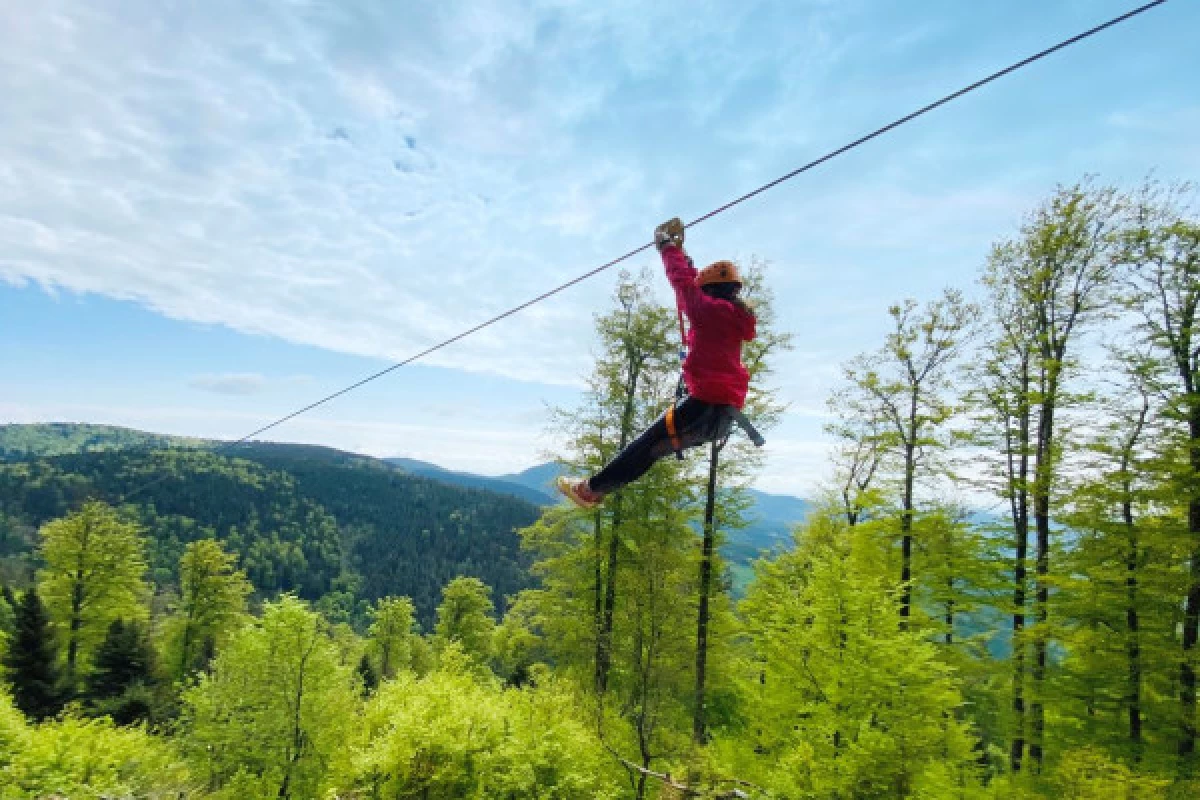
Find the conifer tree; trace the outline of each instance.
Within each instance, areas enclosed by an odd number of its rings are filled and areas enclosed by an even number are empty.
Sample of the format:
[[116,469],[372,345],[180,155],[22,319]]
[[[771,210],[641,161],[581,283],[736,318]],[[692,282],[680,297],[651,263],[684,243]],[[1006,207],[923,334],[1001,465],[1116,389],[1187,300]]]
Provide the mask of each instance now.
[[38,574],[39,591],[45,598],[46,607],[66,649],[64,679],[69,688],[74,689],[95,647],[101,642],[114,618],[143,619],[149,614],[145,604],[148,591],[144,578],[146,566],[142,533],[137,525],[122,520],[110,506],[98,501],[89,501],[78,511],[41,527],[41,553],[46,565]]
[[14,704],[28,716],[38,720],[53,716],[62,708],[64,699],[54,643],[48,615],[35,588],[30,588],[24,594],[15,611],[15,629],[3,662],[7,678],[12,686]]
[[155,657],[146,632],[140,624],[117,619],[112,622],[105,639],[97,649],[93,658],[91,671],[87,677],[85,699],[98,711],[110,715],[117,724],[129,724],[139,719],[147,718],[151,712],[150,688],[155,684]]
[[379,684],[379,677],[369,655],[365,653],[361,656],[357,669],[363,687],[364,695],[368,695],[374,692],[377,688]]

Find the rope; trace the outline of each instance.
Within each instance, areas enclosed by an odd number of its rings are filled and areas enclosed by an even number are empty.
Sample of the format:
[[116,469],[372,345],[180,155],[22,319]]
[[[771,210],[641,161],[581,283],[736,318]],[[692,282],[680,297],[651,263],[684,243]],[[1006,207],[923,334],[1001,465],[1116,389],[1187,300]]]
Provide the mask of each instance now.
[[[1059,51],[1165,3],[1168,0],[1154,0],[1053,45],[991,74],[860,137],[736,198],[686,223],[685,228],[694,227],[742,203],[971,92]],[[462,332],[435,344],[403,360],[369,375],[358,381],[275,420],[234,441],[225,443],[217,447],[234,447],[303,414],[493,325],[588,279],[653,247],[651,242],[629,251],[525,302],[492,317]],[[134,496],[164,479],[160,478],[134,490],[124,497]]]

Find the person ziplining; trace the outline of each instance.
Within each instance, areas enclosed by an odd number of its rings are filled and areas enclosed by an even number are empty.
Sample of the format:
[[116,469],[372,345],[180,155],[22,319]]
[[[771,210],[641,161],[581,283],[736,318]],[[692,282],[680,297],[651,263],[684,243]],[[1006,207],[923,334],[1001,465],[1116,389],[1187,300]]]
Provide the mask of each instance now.
[[[1046,57],[1163,4],[1167,0],[1151,0],[1138,7],[1059,42],[952,92],[731,200],[684,225],[677,218],[656,228],[655,242],[671,274],[671,262],[685,264],[690,275],[696,273],[682,249],[684,228],[702,223],[870,141]],[[661,430],[654,425],[608,466],[627,470],[616,483],[606,486],[600,476],[573,484],[560,481],[559,489],[574,501],[593,508],[604,495],[639,477],[670,449],[664,450],[662,430],[675,451],[724,438],[733,422],[739,423],[755,444],[761,446],[763,440],[740,412],[744,391],[740,401],[725,406],[722,435],[715,438],[694,438],[704,417],[711,424],[717,413],[702,406],[721,404],[705,402],[694,395],[671,412],[673,422],[677,418],[680,423],[673,434],[668,430],[665,416]],[[497,314],[471,327],[263,425],[238,439],[220,444],[218,448],[236,447],[295,418],[512,316],[647,250],[652,244],[646,243],[512,308]],[[166,479],[165,473],[123,495],[123,502]],[[732,262],[718,262],[705,270],[723,263],[727,265],[734,280],[715,280],[709,275],[710,284],[729,283],[740,285]],[[640,454],[631,452],[644,438],[654,445]],[[710,375],[693,373],[692,380],[708,381]],[[711,298],[714,290],[697,287],[699,292]],[[677,251],[678,262],[667,248]]]
[[561,476],[555,484],[561,493],[582,509],[596,508],[606,496],[643,476],[657,461],[671,453],[725,439],[737,421],[759,446],[763,442],[741,414],[749,387],[750,374],[740,359],[742,344],[756,338],[756,317],[751,307],[741,298],[742,280],[734,263],[728,260],[716,261],[698,272],[684,249],[684,225],[678,217],[656,227],[653,240],[660,254],[682,316],[688,320],[689,330],[683,335],[686,354],[681,372],[686,389],[672,406],[596,475],[575,482]]

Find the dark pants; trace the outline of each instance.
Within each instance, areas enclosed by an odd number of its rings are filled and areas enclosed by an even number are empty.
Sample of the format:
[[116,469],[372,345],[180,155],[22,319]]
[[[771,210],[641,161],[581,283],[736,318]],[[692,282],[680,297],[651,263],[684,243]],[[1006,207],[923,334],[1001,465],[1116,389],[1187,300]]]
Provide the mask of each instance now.
[[[665,413],[588,482],[592,490],[606,494],[617,490],[641,477],[658,459],[675,452],[666,427]],[[729,433],[732,423],[728,406],[711,404],[689,397],[675,407],[675,429],[683,450],[721,439]]]

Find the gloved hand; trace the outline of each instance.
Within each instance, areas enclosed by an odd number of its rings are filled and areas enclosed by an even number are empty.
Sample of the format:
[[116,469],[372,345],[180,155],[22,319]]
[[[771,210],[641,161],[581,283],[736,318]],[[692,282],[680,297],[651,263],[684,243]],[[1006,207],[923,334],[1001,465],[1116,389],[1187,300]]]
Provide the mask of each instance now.
[[654,232],[655,247],[661,252],[666,245],[673,245],[682,248],[684,243],[685,233],[683,224],[680,218],[676,217],[659,225]]

